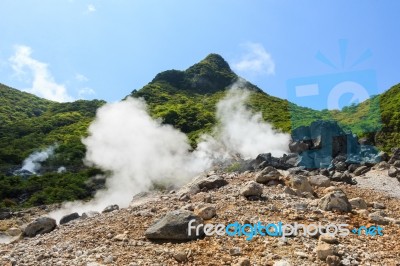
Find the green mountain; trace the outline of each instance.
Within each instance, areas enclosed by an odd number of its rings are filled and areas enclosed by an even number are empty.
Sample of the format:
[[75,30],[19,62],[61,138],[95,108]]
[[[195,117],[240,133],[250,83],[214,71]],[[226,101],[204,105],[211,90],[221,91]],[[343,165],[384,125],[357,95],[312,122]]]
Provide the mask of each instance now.
[[[90,197],[91,193],[100,185],[89,182],[91,176],[100,171],[84,167],[82,160],[85,153],[85,148],[80,139],[87,135],[87,128],[95,116],[96,110],[106,102],[98,100],[88,101],[81,100],[69,103],[60,103],[49,101],[21,91],[0,84],[0,206],[29,206]],[[215,112],[216,105],[233,83],[239,79],[222,57],[216,54],[210,54],[205,59],[183,71],[177,70],[170,70],[158,73],[152,81],[139,90],[135,90],[128,96],[144,98],[148,104],[150,113],[155,118],[159,118],[165,123],[170,124],[187,134],[194,148],[200,134],[210,131],[216,123]],[[245,81],[245,86],[252,92],[247,105],[256,112],[261,112],[263,119],[272,123],[276,128],[286,132],[301,125],[307,125],[317,119],[336,119],[343,127],[375,142],[380,148],[389,151],[391,147],[400,146],[400,85],[396,85],[381,95],[376,96],[358,105],[349,106],[340,111],[318,111],[298,106],[285,100],[269,95],[253,84]],[[25,178],[9,175],[10,170],[17,169],[29,154],[57,143],[55,154],[42,165],[49,170],[47,174]],[[68,168],[68,173],[56,173],[56,169],[61,166]]]

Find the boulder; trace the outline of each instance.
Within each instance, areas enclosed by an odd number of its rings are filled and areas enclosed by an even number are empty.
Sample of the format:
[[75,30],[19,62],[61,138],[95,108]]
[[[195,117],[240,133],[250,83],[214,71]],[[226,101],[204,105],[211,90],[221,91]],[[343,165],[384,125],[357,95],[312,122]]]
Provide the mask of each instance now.
[[212,175],[210,176],[205,178],[197,182],[197,184],[201,191],[202,190],[209,190],[219,188],[228,184],[228,182],[222,177],[218,175]]
[[279,169],[286,170],[295,166],[297,166],[290,163],[295,163],[298,161],[297,156],[296,154],[286,155],[282,156],[281,158],[277,158],[272,156],[271,153],[267,153],[263,154],[259,154],[254,160],[250,161],[248,169],[255,169],[261,164],[264,166],[262,167],[271,166],[277,169]]
[[95,211],[90,211],[82,213],[81,219],[85,219],[94,217],[100,215],[100,213]]
[[35,237],[36,235],[48,233],[52,231],[56,228],[57,224],[56,225],[56,220],[53,219],[48,217],[40,217],[35,220],[31,223],[27,225],[23,232],[23,235],[29,237]]
[[394,167],[399,168],[400,168],[400,160],[396,160],[393,164]]
[[280,174],[275,168],[271,166],[268,166],[265,168],[260,172],[255,175],[255,181],[259,183],[265,184],[272,180],[277,180],[280,178]]
[[0,220],[3,220],[8,219],[12,217],[12,213],[8,211],[4,210],[0,210]]
[[117,205],[110,205],[106,207],[102,212],[103,213],[107,213],[117,210],[119,210],[119,206]]
[[258,183],[253,181],[248,181],[245,186],[241,189],[240,194],[246,197],[260,197],[263,191],[263,186]]
[[357,197],[358,198],[353,198],[349,200],[350,204],[351,204],[352,208],[361,209],[367,209],[367,204],[364,199]]
[[343,212],[351,212],[352,208],[352,206],[348,200],[346,194],[340,191],[334,191],[329,193],[320,199],[318,206],[321,209],[327,211],[333,211],[335,210]]
[[[149,227],[145,232],[145,237],[152,240],[167,240],[171,241],[176,240],[181,241],[199,239],[204,233],[203,228],[199,229],[199,235],[196,234],[196,228],[198,224],[203,224],[203,219],[192,212],[184,210],[176,210],[168,213],[162,218]],[[188,225],[191,220],[195,221],[191,223],[191,232],[188,231]]]
[[80,218],[80,216],[77,212],[67,215],[63,216],[60,220],[60,225],[65,224],[73,220]]
[[309,182],[312,186],[323,187],[329,187],[330,185],[330,179],[327,177],[323,175],[314,175],[316,176],[312,176],[308,177]]

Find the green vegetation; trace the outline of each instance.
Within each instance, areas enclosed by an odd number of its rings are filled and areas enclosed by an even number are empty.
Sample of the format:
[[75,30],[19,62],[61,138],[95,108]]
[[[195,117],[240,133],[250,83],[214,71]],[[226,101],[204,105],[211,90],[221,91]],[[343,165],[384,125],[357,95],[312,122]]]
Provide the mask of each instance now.
[[49,173],[42,175],[35,175],[27,178],[18,176],[4,176],[0,175],[0,208],[15,208],[28,207],[74,200],[82,200],[90,198],[97,188],[101,187],[103,183],[100,179],[89,179],[101,172],[92,168],[75,173],[67,173],[61,174],[53,173]]
[[[90,177],[97,171],[86,167],[82,163],[86,150],[80,139],[87,135],[87,129],[94,117],[97,109],[106,102],[97,100],[66,103],[58,103],[42,99],[31,94],[19,91],[0,84],[0,207],[10,206],[25,207],[90,197],[99,184],[91,184]],[[161,72],[148,84],[138,91],[133,91],[130,96],[143,99],[147,102],[150,114],[164,123],[169,124],[187,134],[194,148],[200,134],[211,131],[216,122],[215,112],[218,101],[223,98],[227,89],[240,78],[229,67],[223,58],[215,54],[211,54],[203,60],[184,71],[172,70]],[[360,104],[333,111],[318,111],[298,106],[287,101],[269,95],[250,82],[244,85],[252,92],[247,104],[254,112],[261,112],[263,119],[272,123],[275,128],[285,132],[302,125],[308,125],[316,119],[335,119],[346,129],[376,142],[379,147],[387,151],[392,147],[400,145],[400,85],[396,85],[382,95],[376,96]],[[54,155],[42,165],[52,171],[41,176],[33,176],[25,178],[6,175],[10,170],[20,167],[23,160],[30,154],[55,143],[59,144]],[[57,174],[53,171],[62,165],[68,169],[68,173]],[[238,166],[232,165],[228,170],[232,171]]]

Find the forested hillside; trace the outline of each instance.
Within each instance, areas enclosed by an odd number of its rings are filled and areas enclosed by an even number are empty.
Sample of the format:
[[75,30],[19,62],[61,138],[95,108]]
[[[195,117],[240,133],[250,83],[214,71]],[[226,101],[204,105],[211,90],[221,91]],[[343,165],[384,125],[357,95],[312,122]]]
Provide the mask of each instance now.
[[[21,91],[0,84],[0,206],[19,204],[26,206],[57,202],[68,199],[89,197],[98,184],[87,183],[91,175],[99,172],[95,169],[89,169],[82,164],[86,149],[80,140],[87,135],[87,128],[94,118],[97,109],[106,102],[99,100],[87,101],[81,100],[69,103],[60,103],[49,101]],[[188,135],[193,147],[201,134],[210,131],[216,123],[215,111],[217,102],[224,96],[227,89],[239,79],[222,57],[216,54],[210,54],[203,60],[184,71],[170,70],[157,74],[154,79],[140,90],[134,90],[129,96],[145,98],[152,116],[172,125]],[[395,146],[400,146],[400,85],[396,85],[381,95],[376,96],[360,104],[333,111],[318,111],[298,106],[285,100],[269,95],[256,86],[248,82],[241,85],[252,92],[247,105],[255,112],[261,112],[264,119],[272,123],[275,128],[289,133],[292,128],[308,124],[317,119],[336,119],[345,128],[376,143],[379,148],[388,151]],[[23,160],[33,152],[43,149],[56,144],[55,154],[43,163],[46,174],[41,177],[33,177],[25,178],[11,175],[13,171],[21,167]],[[68,173],[56,173],[59,166],[64,166]]]

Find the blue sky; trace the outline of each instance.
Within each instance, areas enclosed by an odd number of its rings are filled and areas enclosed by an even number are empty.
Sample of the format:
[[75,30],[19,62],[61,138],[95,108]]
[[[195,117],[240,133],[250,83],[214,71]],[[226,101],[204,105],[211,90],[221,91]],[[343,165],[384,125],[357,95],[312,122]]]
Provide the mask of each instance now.
[[[0,82],[19,89],[29,91],[43,97],[61,101],[98,98],[113,101],[119,100],[135,89],[139,89],[152,80],[157,73],[169,69],[185,69],[211,53],[221,54],[236,72],[272,95],[292,100],[313,107],[313,100],[302,100],[290,95],[291,81],[311,76],[327,80],[332,75],[354,71],[372,70],[375,74],[376,88],[379,93],[400,82],[400,45],[398,12],[400,8],[400,1],[286,1],[231,1],[213,0],[191,1],[176,0],[162,1],[149,0],[137,1],[122,0],[110,1],[46,0],[1,0],[0,5]],[[330,60],[336,69],[315,58],[318,52]],[[347,49],[341,58],[339,40],[347,41]],[[368,56],[357,65],[350,67],[363,53]]]

